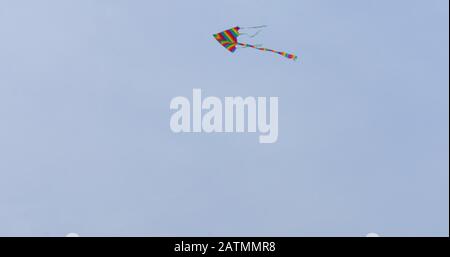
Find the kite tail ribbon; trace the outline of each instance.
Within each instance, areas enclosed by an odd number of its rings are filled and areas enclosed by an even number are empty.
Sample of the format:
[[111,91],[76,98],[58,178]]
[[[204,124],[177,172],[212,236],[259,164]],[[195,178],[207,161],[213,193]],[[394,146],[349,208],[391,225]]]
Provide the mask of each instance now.
[[278,54],[294,61],[298,59],[298,57],[296,55],[287,53],[288,52],[276,51],[271,49],[260,47],[254,45],[242,43],[238,43],[236,44],[246,47],[250,47],[259,50],[263,51],[272,52]]

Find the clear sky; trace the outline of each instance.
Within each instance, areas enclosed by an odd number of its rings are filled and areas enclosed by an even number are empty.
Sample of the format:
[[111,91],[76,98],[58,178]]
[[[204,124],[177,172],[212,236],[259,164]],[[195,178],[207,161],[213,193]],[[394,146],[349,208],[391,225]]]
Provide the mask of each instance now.
[[[388,236],[449,236],[449,2],[445,0],[388,0],[196,1],[94,1],[82,0],[64,1],[0,0],[0,236],[60,236],[73,232],[88,236],[339,236],[363,236],[370,232]],[[193,88],[201,88],[205,96],[279,96],[279,138],[276,144],[258,144],[257,134],[173,134],[170,129],[170,100],[176,96],[191,97]],[[249,26],[263,24],[270,26],[251,42],[299,54],[299,61],[294,62],[272,54],[244,48],[232,55],[215,42],[212,34],[236,25]]]

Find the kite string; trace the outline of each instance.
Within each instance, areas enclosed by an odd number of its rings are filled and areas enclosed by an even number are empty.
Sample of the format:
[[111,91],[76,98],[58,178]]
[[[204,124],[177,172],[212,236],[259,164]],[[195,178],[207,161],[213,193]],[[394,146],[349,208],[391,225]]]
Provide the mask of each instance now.
[[259,25],[261,26],[246,27],[239,27],[242,29],[257,29],[269,27],[266,25]]
[[262,30],[259,30],[257,31],[253,34],[251,35],[247,33],[239,33],[239,35],[244,35],[250,37],[248,38],[253,38],[259,34]]
[[259,25],[261,26],[245,27],[241,27],[241,29],[260,29],[258,30],[253,34],[245,33],[240,33],[240,35],[244,35],[250,37],[248,38],[253,38],[259,34],[262,30],[264,28],[268,26],[266,25]]

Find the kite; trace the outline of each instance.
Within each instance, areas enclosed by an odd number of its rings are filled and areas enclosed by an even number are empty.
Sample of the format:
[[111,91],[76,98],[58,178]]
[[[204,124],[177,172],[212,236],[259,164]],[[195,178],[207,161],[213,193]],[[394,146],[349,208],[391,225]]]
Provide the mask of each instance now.
[[[280,55],[292,60],[297,60],[298,57],[296,55],[281,51],[277,51],[259,46],[260,45],[253,45],[245,43],[238,42],[238,37],[241,35],[246,35],[248,34],[238,32],[243,28],[237,26],[219,33],[213,35],[216,40],[224,47],[230,52],[234,53],[238,46],[245,48],[249,47],[252,48],[263,51],[272,52]],[[250,27],[246,29],[262,28],[267,26],[259,26],[255,27]],[[254,35],[250,35],[251,38],[257,35],[261,31],[257,31]]]

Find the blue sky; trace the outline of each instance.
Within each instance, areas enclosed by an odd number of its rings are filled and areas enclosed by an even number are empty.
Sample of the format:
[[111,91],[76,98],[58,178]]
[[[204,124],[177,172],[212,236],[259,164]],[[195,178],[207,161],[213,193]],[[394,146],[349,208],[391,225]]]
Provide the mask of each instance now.
[[[329,1],[113,1],[16,1],[0,0],[0,235],[59,236],[74,232],[84,235],[148,236],[360,236],[372,232],[390,236],[448,236],[449,230],[449,53],[448,0],[357,1],[353,0]],[[260,145],[255,134],[173,134],[169,128],[170,100],[176,96],[191,96],[193,88],[201,88],[204,96],[279,96],[279,136],[277,144]],[[213,40],[212,34],[236,25],[249,26],[263,24],[270,26],[250,43],[263,43],[266,47],[297,53],[299,61],[293,62],[272,54],[244,48],[231,55]]]

